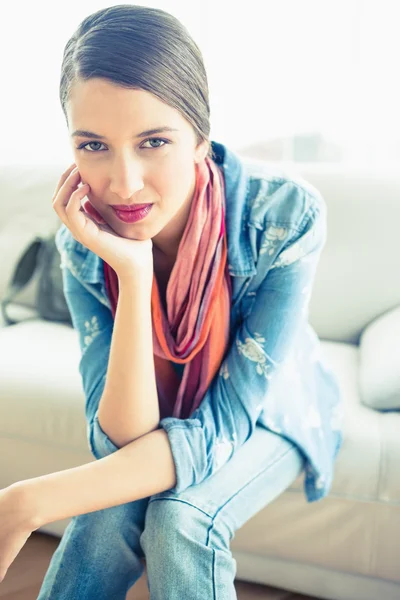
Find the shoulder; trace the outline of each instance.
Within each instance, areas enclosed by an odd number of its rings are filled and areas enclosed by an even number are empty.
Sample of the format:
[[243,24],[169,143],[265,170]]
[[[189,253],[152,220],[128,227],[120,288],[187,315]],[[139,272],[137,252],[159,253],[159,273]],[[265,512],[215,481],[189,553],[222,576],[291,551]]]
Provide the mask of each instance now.
[[246,159],[241,159],[247,178],[247,216],[249,224],[257,228],[262,229],[273,226],[288,229],[294,232],[302,232],[314,219],[325,220],[326,216],[326,204],[319,190],[293,170],[269,163]]
[[244,217],[243,228],[247,233],[248,246],[254,261],[254,279],[253,286],[260,284],[272,269],[296,263],[300,267],[300,260],[309,266],[315,265],[325,244],[327,235],[327,223],[326,204],[319,190],[297,174],[271,164],[243,160],[247,181],[246,213]]

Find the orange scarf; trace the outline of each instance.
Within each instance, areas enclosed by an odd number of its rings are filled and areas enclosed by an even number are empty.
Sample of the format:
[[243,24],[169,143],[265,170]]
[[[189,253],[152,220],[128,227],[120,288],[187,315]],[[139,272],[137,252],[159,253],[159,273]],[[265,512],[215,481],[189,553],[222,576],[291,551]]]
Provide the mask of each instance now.
[[[173,267],[166,291],[167,315],[161,302],[157,281],[154,274],[151,296],[154,362],[161,419],[168,416],[186,419],[199,406],[207,390],[220,367],[228,346],[232,288],[227,266],[227,244],[225,224],[225,187],[222,173],[214,162],[207,157],[200,163],[196,164],[196,187],[187,224],[180,242],[176,261]],[[114,319],[118,300],[118,277],[113,269],[103,260],[106,286]],[[181,380],[170,361],[186,365]]]

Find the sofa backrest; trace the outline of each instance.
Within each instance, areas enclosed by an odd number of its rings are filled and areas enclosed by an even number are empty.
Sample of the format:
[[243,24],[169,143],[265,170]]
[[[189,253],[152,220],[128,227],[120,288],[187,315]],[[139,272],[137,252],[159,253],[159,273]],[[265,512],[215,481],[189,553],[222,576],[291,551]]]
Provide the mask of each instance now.
[[310,321],[321,338],[352,343],[358,343],[361,332],[376,317],[400,304],[400,172],[393,169],[370,171],[337,165],[302,165],[300,174],[321,192],[326,202],[328,225],[327,242],[321,256],[310,306]]
[[[374,172],[352,168],[339,164],[307,163],[268,163],[268,170],[288,172],[303,179],[318,189],[326,201],[328,212],[328,237],[318,268],[310,306],[310,321],[321,338],[357,344],[363,328],[375,318],[400,303],[400,263],[399,240],[400,206],[400,172],[378,170]],[[2,297],[19,257],[25,248],[36,235],[46,236],[57,230],[61,222],[52,207],[52,197],[59,178],[68,165],[53,165],[13,165],[0,167],[0,251],[2,258],[0,262],[0,297]],[[37,282],[35,278],[18,299],[27,306],[33,306]]]

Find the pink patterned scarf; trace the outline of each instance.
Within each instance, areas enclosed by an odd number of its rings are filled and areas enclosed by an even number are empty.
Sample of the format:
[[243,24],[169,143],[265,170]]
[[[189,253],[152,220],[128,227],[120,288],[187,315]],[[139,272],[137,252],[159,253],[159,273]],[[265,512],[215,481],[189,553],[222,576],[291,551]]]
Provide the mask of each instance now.
[[[157,281],[154,274],[151,295],[154,361],[161,418],[171,416],[186,419],[199,406],[207,390],[220,367],[228,346],[232,288],[227,266],[227,244],[225,224],[225,187],[222,173],[214,162],[207,157],[202,162],[196,164],[196,187],[187,224],[180,242],[177,258],[171,273],[166,292],[167,310],[166,314],[160,298]],[[103,260],[106,286],[114,319],[118,300],[118,277],[114,270]],[[170,361],[186,365],[181,380]]]

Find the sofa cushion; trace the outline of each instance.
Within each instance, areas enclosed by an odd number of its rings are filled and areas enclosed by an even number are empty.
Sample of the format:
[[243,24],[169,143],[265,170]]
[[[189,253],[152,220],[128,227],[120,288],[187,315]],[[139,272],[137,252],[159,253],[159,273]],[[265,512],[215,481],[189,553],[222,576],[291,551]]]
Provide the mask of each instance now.
[[[0,329],[0,353],[2,369],[0,379],[0,435],[13,436],[50,445],[67,447],[73,450],[84,451],[89,447],[86,439],[85,400],[79,369],[80,352],[78,338],[75,330],[69,326],[37,319]],[[344,420],[344,441],[336,463],[332,494],[356,499],[400,502],[400,480],[397,475],[400,453],[398,434],[400,427],[400,414],[380,413],[361,404],[358,389],[359,346],[342,343],[322,341],[322,350],[337,375],[343,398]],[[300,489],[303,475],[291,487]]]
[[61,446],[73,451],[83,451],[87,449],[85,415],[84,411],[85,401],[79,370],[80,351],[78,338],[74,329],[68,325],[37,319],[33,319],[18,324],[0,328],[0,435],[41,443],[50,447]]
[[[357,500],[396,503],[400,502],[400,479],[398,475],[398,466],[400,459],[399,430],[400,432],[400,413],[382,413],[363,405],[360,400],[358,381],[359,361],[359,346],[334,342],[322,341],[322,350],[337,376],[343,399],[343,426],[344,440],[336,461],[334,479],[330,495]],[[300,490],[302,485],[300,476],[292,485],[292,489]]]
[[361,400],[365,405],[375,409],[386,410],[400,409],[400,305],[379,317],[367,326],[360,338],[360,357],[359,384]]

